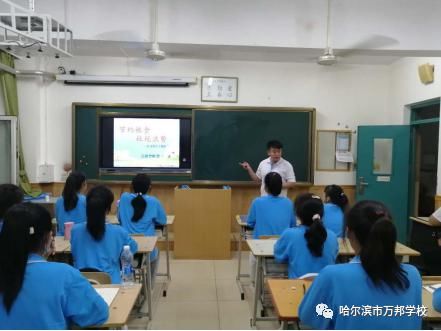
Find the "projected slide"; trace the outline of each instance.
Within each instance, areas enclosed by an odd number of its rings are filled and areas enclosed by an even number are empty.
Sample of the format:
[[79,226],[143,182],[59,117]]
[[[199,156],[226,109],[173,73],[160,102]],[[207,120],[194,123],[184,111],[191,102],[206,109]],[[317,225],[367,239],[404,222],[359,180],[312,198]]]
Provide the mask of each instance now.
[[180,128],[179,119],[130,118],[114,118],[114,167],[145,167],[147,168],[154,167],[179,168]]

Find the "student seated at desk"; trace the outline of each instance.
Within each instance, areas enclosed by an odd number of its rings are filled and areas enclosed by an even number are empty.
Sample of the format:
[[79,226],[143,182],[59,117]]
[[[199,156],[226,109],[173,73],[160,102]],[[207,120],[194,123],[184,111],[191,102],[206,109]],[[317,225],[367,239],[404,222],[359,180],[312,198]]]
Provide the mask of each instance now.
[[[422,282],[420,274],[414,266],[397,262],[395,251],[397,233],[389,212],[383,204],[375,201],[360,201],[351,208],[346,217],[346,224],[348,236],[352,247],[357,255],[350,263],[333,265],[325,267],[315,279],[302,301],[299,310],[299,317],[302,322],[316,329],[421,329],[422,317],[416,314],[390,314],[390,308],[412,306],[417,307],[422,305]],[[318,315],[315,307],[319,304],[326,305],[333,313],[332,319]],[[380,306],[381,314],[363,315],[363,310]],[[359,313],[351,314],[351,307],[360,307]],[[342,311],[349,306],[349,315]]]
[[3,221],[4,216],[7,210],[14,205],[19,203],[23,201],[24,194],[22,190],[18,186],[11,184],[1,184],[0,187],[0,232],[2,231]]
[[324,190],[325,196],[325,203],[324,208],[323,223],[326,228],[332,231],[340,238],[344,237],[344,213],[346,208],[348,204],[348,199],[346,195],[341,187],[337,185],[327,185]]
[[319,197],[309,193],[305,193],[298,196],[295,202],[295,208],[297,216],[301,220],[301,225],[295,228],[288,229],[284,231],[274,247],[274,255],[277,262],[288,262],[289,266],[288,271],[289,278],[297,278],[308,273],[317,273],[326,266],[330,264],[334,264],[338,253],[338,243],[336,235],[330,230],[325,229],[321,221],[323,214],[323,203]]
[[71,235],[71,247],[74,264],[77,269],[93,269],[108,273],[110,276],[113,284],[117,284],[121,283],[120,267],[120,256],[125,245],[130,245],[131,252],[134,254],[138,249],[137,244],[129,235],[127,231],[120,226],[106,223],[106,216],[110,211],[114,197],[112,192],[107,187],[100,185],[91,189],[87,196],[87,222],[74,225]]
[[[158,199],[147,194],[151,191],[151,181],[150,177],[144,174],[137,174],[132,181],[132,187],[133,193],[124,192],[121,196],[118,209],[118,217],[121,224],[130,234],[142,234],[146,236],[155,236],[155,223],[159,225],[165,225],[167,221],[167,217],[163,207]],[[152,276],[155,276],[159,258],[158,250],[156,247],[150,256]]]
[[66,329],[74,324],[83,327],[102,324],[108,319],[109,312],[107,304],[78,270],[66,264],[45,261],[53,249],[54,238],[51,231],[52,227],[50,213],[43,207],[37,204],[25,203],[16,205],[9,209],[5,216],[3,230],[0,236],[0,329]]
[[87,187],[86,178],[84,174],[75,170],[67,178],[61,197],[57,201],[55,207],[55,214],[57,221],[57,235],[64,236],[64,223],[67,222],[81,223],[86,222],[86,198],[83,193],[86,191]]
[[[266,196],[259,197],[253,200],[247,218],[247,223],[249,227],[253,228],[253,238],[258,239],[262,236],[280,236],[283,231],[295,225],[294,210],[292,202],[288,198],[280,196],[282,189],[282,179],[279,173],[271,172],[264,177],[265,190],[269,194]],[[250,267],[250,278],[253,283],[256,266],[256,258],[251,254],[249,255]]]

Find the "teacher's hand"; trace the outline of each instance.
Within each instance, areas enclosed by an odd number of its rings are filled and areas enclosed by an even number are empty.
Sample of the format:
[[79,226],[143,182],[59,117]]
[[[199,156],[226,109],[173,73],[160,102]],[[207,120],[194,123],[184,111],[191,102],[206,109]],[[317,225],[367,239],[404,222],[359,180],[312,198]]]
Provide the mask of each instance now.
[[244,161],[244,162],[238,164],[242,167],[242,168],[246,170],[250,170],[251,168],[251,167],[248,162]]

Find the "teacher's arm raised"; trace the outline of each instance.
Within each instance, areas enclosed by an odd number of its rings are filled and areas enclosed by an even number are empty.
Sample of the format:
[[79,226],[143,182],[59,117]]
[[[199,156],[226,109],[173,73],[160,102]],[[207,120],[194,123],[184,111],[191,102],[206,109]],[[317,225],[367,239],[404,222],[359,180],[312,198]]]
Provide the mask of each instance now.
[[258,183],[261,183],[262,180],[256,174],[252,168],[249,164],[249,163],[245,161],[238,164],[244,169],[247,170],[248,173],[252,180]]

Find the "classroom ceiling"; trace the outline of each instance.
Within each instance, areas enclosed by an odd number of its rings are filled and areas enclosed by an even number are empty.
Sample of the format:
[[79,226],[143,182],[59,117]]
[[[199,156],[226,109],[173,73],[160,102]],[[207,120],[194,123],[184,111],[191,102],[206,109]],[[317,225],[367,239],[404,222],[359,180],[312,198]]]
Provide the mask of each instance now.
[[[193,59],[315,63],[326,45],[328,0],[278,0],[276,6],[274,0],[160,0],[158,12],[158,39],[161,49],[168,53],[166,58]],[[403,57],[432,57],[441,55],[441,43],[434,32],[441,30],[439,15],[441,11],[441,0],[332,0],[330,9],[329,44],[340,58],[342,64],[389,64]],[[72,53],[77,56],[99,56],[144,58],[153,38],[151,0],[111,0],[101,1],[79,0],[36,0],[36,11],[61,18],[74,32],[75,43]]]

